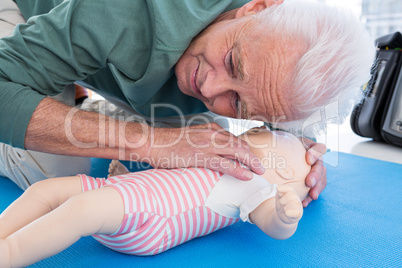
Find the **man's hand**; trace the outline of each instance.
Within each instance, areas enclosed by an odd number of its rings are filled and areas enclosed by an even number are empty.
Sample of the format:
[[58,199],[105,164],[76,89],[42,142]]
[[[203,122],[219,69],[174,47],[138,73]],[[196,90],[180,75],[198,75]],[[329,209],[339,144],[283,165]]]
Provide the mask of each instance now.
[[287,185],[277,185],[276,201],[275,199],[276,205],[276,209],[278,216],[283,223],[289,224],[293,224],[298,222],[301,218],[303,214],[303,208],[300,199],[298,195],[293,188]]
[[316,143],[308,139],[303,138],[302,141],[306,148],[307,149],[306,158],[307,163],[312,166],[311,172],[307,176],[305,181],[307,186],[311,188],[308,196],[302,201],[303,207],[307,207],[309,203],[313,200],[317,200],[319,195],[323,191],[327,184],[326,169],[323,163],[322,158],[326,151],[326,147],[324,144]]
[[[226,174],[231,175],[241,180],[250,180],[253,176],[253,172],[261,175],[265,171],[257,157],[249,151],[249,147],[247,143],[228,132],[215,123],[180,128],[152,128],[147,152],[145,159],[132,159],[149,162],[155,168],[199,167],[203,167],[222,172]],[[242,167],[237,161],[246,166]]]

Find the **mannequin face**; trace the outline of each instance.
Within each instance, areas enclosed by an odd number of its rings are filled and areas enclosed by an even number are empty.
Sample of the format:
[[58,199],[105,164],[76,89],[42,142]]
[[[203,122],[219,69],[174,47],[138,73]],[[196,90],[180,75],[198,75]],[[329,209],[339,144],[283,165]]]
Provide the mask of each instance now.
[[302,201],[307,195],[309,189],[305,184],[305,177],[309,174],[311,167],[305,160],[306,155],[306,151],[299,139],[289,133],[278,131],[272,132],[265,128],[256,128],[248,131],[240,136],[238,136],[249,144],[251,152],[255,154],[260,160],[266,171],[262,176],[269,182],[272,184],[286,184],[294,188]]

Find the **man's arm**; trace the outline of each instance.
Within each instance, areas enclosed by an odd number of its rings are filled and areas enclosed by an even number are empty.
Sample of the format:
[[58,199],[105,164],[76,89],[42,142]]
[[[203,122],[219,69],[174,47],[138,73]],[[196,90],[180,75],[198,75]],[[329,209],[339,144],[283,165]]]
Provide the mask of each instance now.
[[50,98],[45,98],[40,102],[32,116],[28,126],[25,138],[25,146],[27,149],[50,153],[68,155],[97,157],[128,160],[130,159],[130,154],[134,152],[142,156],[146,155],[146,147],[149,130],[148,126],[138,123],[119,121],[104,115],[96,113],[83,111],[60,103]]
[[176,128],[152,128],[144,124],[133,122],[120,121],[101,114],[83,111],[60,103],[50,98],[45,98],[39,103],[29,123],[25,138],[25,148],[50,153],[80,156],[85,156],[124,160],[148,162],[155,168],[204,167],[222,172],[244,180],[251,179],[253,174],[250,170],[230,161],[230,159],[236,159],[252,169],[252,171],[259,174],[263,173],[257,158],[249,152],[249,148],[246,142],[225,131],[217,124],[208,124],[194,127]]

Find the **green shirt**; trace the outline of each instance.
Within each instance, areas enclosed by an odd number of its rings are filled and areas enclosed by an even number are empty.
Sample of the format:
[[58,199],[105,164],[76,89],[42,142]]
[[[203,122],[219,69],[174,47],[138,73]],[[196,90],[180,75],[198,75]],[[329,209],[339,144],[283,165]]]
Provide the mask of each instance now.
[[[174,66],[193,38],[222,12],[242,6],[248,0],[122,0],[118,1],[102,0],[72,0],[68,1],[54,0],[15,0],[25,18],[29,19],[26,24],[21,24],[16,27],[11,37],[0,39],[0,141],[19,147],[23,147],[26,128],[36,107],[45,96],[58,94],[63,90],[65,85],[78,81],[83,81],[110,96],[119,98],[128,104],[141,114],[149,116],[151,112],[151,104],[166,103],[176,105],[184,114],[188,114],[205,111],[205,106],[199,101],[183,94],[179,91],[174,73]],[[165,116],[178,115],[173,109],[158,109],[156,116]]]

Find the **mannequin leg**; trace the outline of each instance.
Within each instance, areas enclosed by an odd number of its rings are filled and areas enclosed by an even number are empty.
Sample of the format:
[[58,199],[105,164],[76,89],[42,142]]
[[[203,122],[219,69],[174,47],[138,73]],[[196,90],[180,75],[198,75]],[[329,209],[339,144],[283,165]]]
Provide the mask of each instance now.
[[32,186],[26,191],[6,209],[0,214],[0,238],[4,239],[10,235],[33,221],[55,209],[67,200],[73,196],[82,193],[81,180],[77,175],[73,177],[66,177],[50,179],[38,182]]
[[124,204],[119,192],[109,186],[103,188],[94,190],[79,194],[72,197],[54,210],[48,213],[7,237],[6,239],[0,239],[0,267],[24,267],[56,254],[70,246],[82,237],[91,235],[96,233],[105,234],[109,234],[115,232],[119,227],[124,217]]

